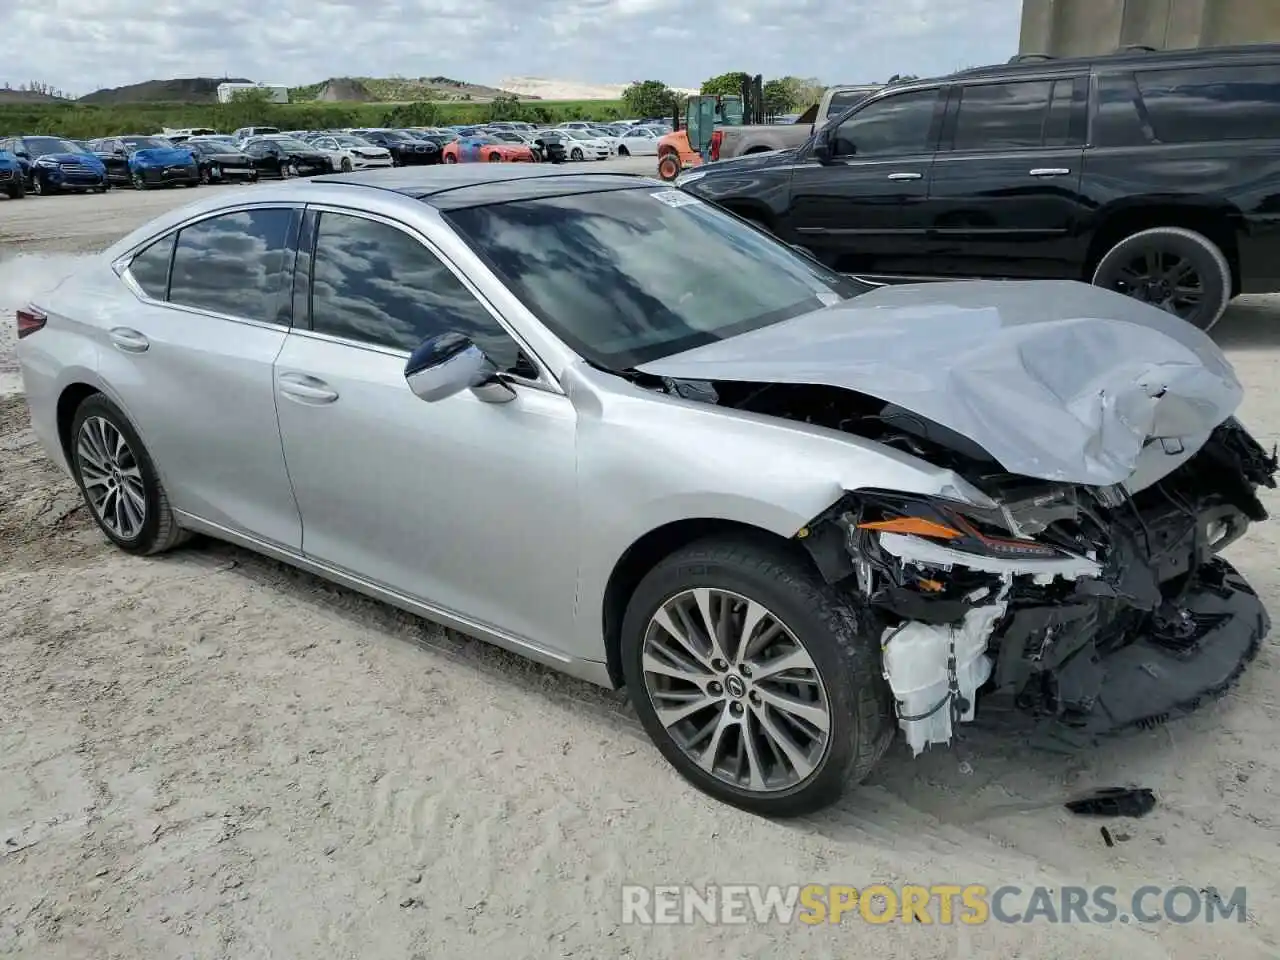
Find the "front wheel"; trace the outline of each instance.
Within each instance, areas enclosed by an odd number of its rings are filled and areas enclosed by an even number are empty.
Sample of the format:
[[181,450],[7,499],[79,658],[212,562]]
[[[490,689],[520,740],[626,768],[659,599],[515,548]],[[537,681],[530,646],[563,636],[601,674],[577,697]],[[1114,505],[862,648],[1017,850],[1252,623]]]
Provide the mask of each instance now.
[[785,817],[809,813],[835,802],[849,785],[866,777],[893,737],[892,709],[880,662],[878,622],[868,609],[825,583],[803,556],[759,539],[715,539],[695,543],[660,562],[642,581],[628,605],[622,629],[622,661],[628,692],[643,725],[667,760],[695,787],[722,801],[762,815]]
[[178,525],[155,467],[135,430],[119,408],[101,394],[94,394],[83,401],[73,417],[69,443],[70,460],[74,477],[87,506],[101,530],[114,544],[127,552],[141,555],[158,553],[178,545],[186,537]]
[[23,199],[26,195],[26,191],[25,186],[19,178],[18,180],[7,188],[7,194],[10,199]]
[[617,152],[619,157],[628,157],[629,153],[628,148],[624,145],[620,145]]
[[501,157],[495,153],[496,154],[490,154],[488,161],[490,163],[497,163],[501,162]]
[[670,182],[675,180],[679,175],[681,171],[681,165],[678,157],[675,153],[669,152],[659,158],[658,167],[658,173],[661,180]]
[[1232,274],[1227,258],[1215,243],[1200,233],[1180,227],[1157,227],[1133,234],[1114,246],[1099,262],[1092,280],[1093,284],[1117,291],[1166,311],[1205,331],[1211,329],[1221,317],[1232,295]]
[[143,177],[138,173],[134,173],[131,178],[134,189],[141,191],[147,189],[147,184]]
[[457,155],[449,154],[444,157],[444,163],[449,164],[455,164],[459,161],[456,156]]
[[579,148],[573,148],[571,155],[571,159],[575,161],[580,161],[584,159],[584,155],[583,151]]
[[343,157],[340,164],[342,172],[347,173],[352,172],[353,168],[352,160],[347,157]]

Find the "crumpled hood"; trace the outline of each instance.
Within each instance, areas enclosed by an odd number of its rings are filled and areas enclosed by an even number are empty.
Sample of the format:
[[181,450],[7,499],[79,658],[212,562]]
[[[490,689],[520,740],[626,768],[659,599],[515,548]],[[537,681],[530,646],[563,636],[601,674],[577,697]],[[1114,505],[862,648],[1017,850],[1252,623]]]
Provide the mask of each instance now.
[[141,165],[187,165],[193,163],[193,156],[189,150],[178,148],[142,148],[131,153],[130,160]]
[[1228,360],[1206,334],[1173,316],[1119,294],[1073,281],[972,281],[881,287],[862,296],[776,324],[640,366],[642,372],[675,378],[831,385],[850,389],[902,407],[957,432],[983,447],[1009,472],[1054,481],[1099,485],[1122,483],[1131,476],[1149,437],[1173,439],[1190,451],[1238,407],[1244,392]]

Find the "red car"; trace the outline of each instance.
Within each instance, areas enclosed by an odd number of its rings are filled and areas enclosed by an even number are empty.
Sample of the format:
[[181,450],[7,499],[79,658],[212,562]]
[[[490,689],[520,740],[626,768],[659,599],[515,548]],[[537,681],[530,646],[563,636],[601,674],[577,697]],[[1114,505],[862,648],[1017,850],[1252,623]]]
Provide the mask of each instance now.
[[463,162],[535,162],[535,157],[529,146],[499,141],[484,134],[461,138],[445,145],[442,151],[442,162],[449,164]]

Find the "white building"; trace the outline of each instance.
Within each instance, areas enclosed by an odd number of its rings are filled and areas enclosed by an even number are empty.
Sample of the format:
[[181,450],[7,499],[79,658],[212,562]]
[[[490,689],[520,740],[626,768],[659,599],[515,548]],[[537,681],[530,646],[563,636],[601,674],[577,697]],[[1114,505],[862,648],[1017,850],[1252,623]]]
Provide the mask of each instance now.
[[222,103],[230,103],[238,92],[259,90],[267,92],[270,103],[289,103],[288,85],[257,82],[224,82],[217,85],[217,100]]

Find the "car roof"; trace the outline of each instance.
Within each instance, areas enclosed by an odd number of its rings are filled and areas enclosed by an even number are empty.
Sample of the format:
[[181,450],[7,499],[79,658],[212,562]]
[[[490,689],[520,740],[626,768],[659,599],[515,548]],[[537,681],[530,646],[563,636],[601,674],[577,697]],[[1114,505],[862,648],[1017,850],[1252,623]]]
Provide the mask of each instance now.
[[[1092,68],[1132,67],[1140,65],[1164,66],[1173,63],[1204,63],[1259,58],[1280,58],[1280,44],[1259,44],[1198,48],[1153,50],[1139,47],[1123,49],[1110,53],[1062,58],[1032,54],[1008,63],[970,68],[941,77],[931,78],[933,82],[992,76],[1010,77],[1059,69],[1085,70]],[[897,89],[899,85],[894,84],[891,89]]]
[[344,184],[390,190],[422,201],[442,211],[512,201],[648,187],[671,189],[667,183],[645,175],[610,172],[585,172],[572,169],[543,169],[543,165],[497,164],[449,164],[320,176],[311,178],[308,182],[318,184]]

